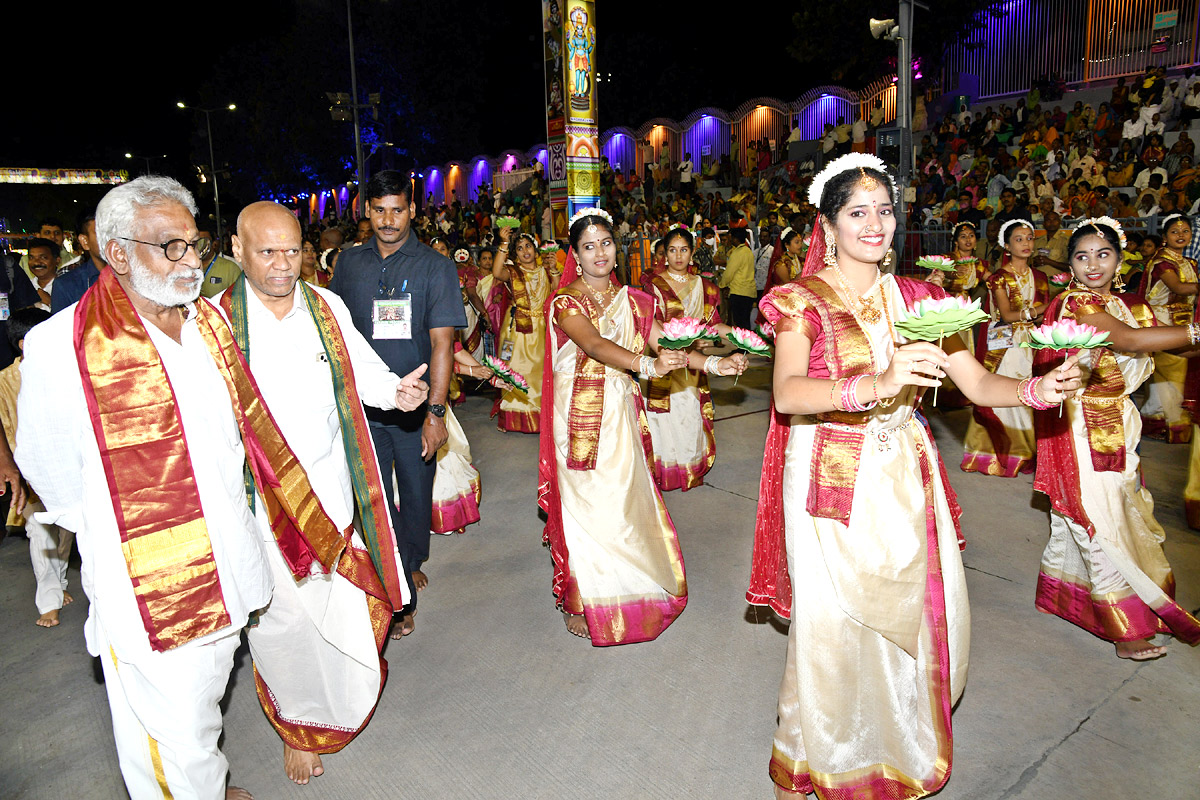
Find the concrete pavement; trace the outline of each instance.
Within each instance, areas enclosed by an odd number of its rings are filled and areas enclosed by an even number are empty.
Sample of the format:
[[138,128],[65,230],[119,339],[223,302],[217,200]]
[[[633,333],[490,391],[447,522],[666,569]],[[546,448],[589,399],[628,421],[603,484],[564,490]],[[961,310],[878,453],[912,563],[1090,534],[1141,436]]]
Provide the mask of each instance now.
[[[485,399],[473,396],[457,411],[483,478],[483,521],[461,536],[435,537],[415,635],[388,645],[390,679],[370,727],[342,753],[325,756],[326,774],[302,788],[283,776],[280,743],[258,707],[247,650],[241,650],[227,699],[224,742],[234,783],[251,789],[259,800],[278,798],[698,798],[764,800],[772,794],[767,768],[786,643],[785,627],[744,602],[768,399],[769,367],[759,365],[738,381],[716,380],[718,458],[704,487],[666,498],[679,532],[688,571],[689,607],[656,643],[597,649],[567,634],[550,595],[551,566],[535,504],[537,438],[496,432]],[[1111,646],[1032,606],[1038,563],[1048,532],[1045,499],[1032,493],[1030,476],[1007,480],[963,474],[957,468],[967,411],[932,417],[935,433],[961,503],[973,624],[970,678],[954,717],[954,767],[947,787],[938,797],[946,800],[1006,798],[1200,798],[1195,736],[1200,697],[1200,651],[1174,642],[1166,659],[1140,664],[1116,659]],[[124,798],[103,686],[81,638],[86,605],[74,566],[70,577],[78,602],[64,610],[58,629],[34,627],[33,582],[24,538],[0,543],[1,674],[0,798]],[[1200,536],[1186,528],[1181,508],[1188,448],[1147,441],[1141,450],[1184,607],[1200,606]]]

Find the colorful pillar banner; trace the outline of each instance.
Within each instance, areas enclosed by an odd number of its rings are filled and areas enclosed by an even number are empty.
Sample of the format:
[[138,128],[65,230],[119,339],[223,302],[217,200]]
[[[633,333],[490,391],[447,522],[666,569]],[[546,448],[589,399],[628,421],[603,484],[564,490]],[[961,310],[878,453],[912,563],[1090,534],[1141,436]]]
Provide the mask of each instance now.
[[547,107],[548,174],[554,238],[562,239],[567,237],[567,219],[579,208],[598,205],[600,151],[598,139],[597,102],[595,87],[596,58],[595,5],[594,0],[543,0],[543,22],[546,56],[545,70]]

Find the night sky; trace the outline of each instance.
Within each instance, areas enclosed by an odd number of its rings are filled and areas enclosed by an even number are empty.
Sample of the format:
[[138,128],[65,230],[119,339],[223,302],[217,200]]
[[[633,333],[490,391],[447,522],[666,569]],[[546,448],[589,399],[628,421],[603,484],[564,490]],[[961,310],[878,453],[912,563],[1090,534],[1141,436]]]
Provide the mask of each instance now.
[[[44,16],[19,38],[10,26],[5,62],[18,67],[6,77],[26,82],[9,95],[0,145],[0,166],[145,170],[145,160],[123,158],[125,152],[152,157],[152,169],[194,183],[194,162],[207,162],[202,115],[177,109],[174,103],[203,101],[216,73],[225,75],[226,87],[254,85],[253,59],[279,44],[324,51],[329,67],[317,75],[303,69],[310,95],[349,90],[349,57],[341,3],[312,0],[213,0],[199,6],[195,20],[176,13],[161,13],[162,21],[126,16],[117,6],[91,3],[65,13],[49,32]],[[759,2],[725,16],[697,14],[698,4],[672,0],[650,3],[625,0],[597,0],[598,70],[613,80],[599,84],[600,128],[639,124],[654,116],[681,118],[703,104],[730,109],[760,94],[790,100],[828,77],[804,70],[785,50],[793,35],[791,15],[797,3]],[[442,101],[437,110],[451,121],[454,142],[429,141],[398,161],[436,163],[514,148],[525,149],[545,140],[539,1],[502,2],[354,0],[356,42],[361,39],[360,15],[394,14],[403,31],[385,44],[388,66]],[[103,187],[41,187],[0,185],[0,214],[17,230],[39,214],[58,213],[68,220],[103,193]],[[235,140],[246,117],[235,114],[213,115],[215,145]],[[358,81],[362,93],[379,85],[360,53]],[[224,88],[220,99],[209,94],[209,104],[239,103],[238,91]],[[320,14],[340,13],[341,27],[321,23]],[[411,113],[419,117],[429,95],[415,96]],[[353,154],[351,125],[343,124],[348,156]]]

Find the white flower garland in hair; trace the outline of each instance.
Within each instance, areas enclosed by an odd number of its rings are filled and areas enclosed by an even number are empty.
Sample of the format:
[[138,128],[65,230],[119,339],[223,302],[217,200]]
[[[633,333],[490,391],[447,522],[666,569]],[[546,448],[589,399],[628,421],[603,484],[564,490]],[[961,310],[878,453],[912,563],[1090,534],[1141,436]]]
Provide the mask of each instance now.
[[1015,218],[1007,221],[1001,225],[997,238],[1002,247],[1005,245],[1005,235],[1008,229],[1016,225],[1021,225],[1030,228],[1031,232],[1035,229],[1031,221],[1020,218]]
[[[1108,216],[1099,216],[1082,220],[1075,228],[1076,231],[1090,226],[1101,225],[1111,228],[1117,233],[1119,242],[1122,250],[1127,249],[1127,240],[1122,227],[1118,221]],[[1170,216],[1183,217],[1179,213]]]
[[589,207],[578,210],[570,219],[568,223],[568,228],[574,225],[575,222],[587,216],[597,216],[606,220],[611,227],[614,223],[612,216],[604,210],[596,207]]
[[1170,214],[1163,218],[1160,224],[1160,230],[1164,232],[1166,231],[1172,220],[1177,218],[1186,220],[1182,213],[1175,212]]
[[832,161],[814,177],[809,187],[807,197],[809,204],[820,208],[823,191],[828,181],[838,174],[855,169],[868,168],[877,170],[884,174],[887,178],[893,200],[896,201],[896,186],[891,176],[887,171],[885,162],[877,156],[865,153],[849,153]]

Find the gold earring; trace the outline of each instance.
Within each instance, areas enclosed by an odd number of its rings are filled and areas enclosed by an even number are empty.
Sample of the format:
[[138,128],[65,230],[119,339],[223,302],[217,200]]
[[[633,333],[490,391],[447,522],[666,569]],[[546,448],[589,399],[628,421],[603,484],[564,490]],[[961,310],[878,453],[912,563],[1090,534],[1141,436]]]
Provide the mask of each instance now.
[[1113,289],[1119,292],[1123,291],[1126,287],[1125,282],[1119,271],[1114,276],[1111,284]]
[[837,268],[836,249],[836,245],[831,241],[827,246],[823,258],[824,264],[828,267],[833,268]]
[[887,271],[891,267],[893,254],[891,250],[889,249],[884,258],[880,267],[881,271]]

